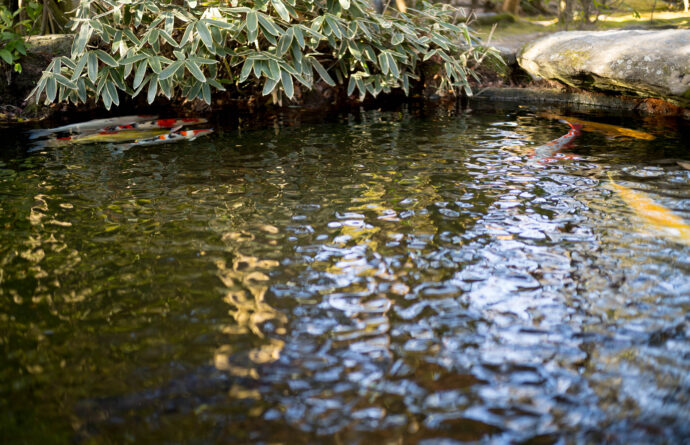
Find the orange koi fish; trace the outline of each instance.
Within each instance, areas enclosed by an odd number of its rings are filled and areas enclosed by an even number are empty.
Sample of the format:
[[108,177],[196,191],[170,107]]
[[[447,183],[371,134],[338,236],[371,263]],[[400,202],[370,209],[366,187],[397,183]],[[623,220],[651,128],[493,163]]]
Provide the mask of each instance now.
[[213,133],[213,129],[199,129],[195,130],[189,130],[175,131],[155,137],[151,138],[137,140],[133,143],[121,145],[121,148],[126,149],[135,146],[146,146],[163,144],[182,141],[182,140],[191,141],[195,140],[198,137]]
[[35,139],[48,136],[54,133],[79,133],[93,131],[97,131],[105,127],[117,125],[123,125],[146,121],[155,120],[158,116],[150,115],[134,115],[132,116],[127,116],[102,119],[97,119],[85,122],[61,126],[49,129],[39,129],[30,131],[29,139]]
[[534,148],[532,156],[534,161],[542,163],[545,162],[549,162],[555,154],[569,146],[575,138],[581,134],[582,124],[574,124],[564,121],[567,124],[571,127],[570,131],[567,134],[538,147]]
[[569,122],[581,124],[584,131],[598,131],[612,137],[627,137],[645,140],[654,140],[655,136],[645,132],[630,129],[613,125],[588,121],[572,117],[565,117],[548,113],[541,113],[540,116],[545,118],[570,121]]
[[686,224],[683,219],[678,216],[665,207],[657,203],[642,192],[638,192],[616,183],[609,172],[609,177],[612,187],[623,200],[647,225],[677,241],[690,246],[690,225]]
[[185,125],[193,125],[207,123],[207,120],[203,118],[171,118],[169,119],[162,119],[139,122],[120,125],[105,128],[101,131],[114,131],[137,130],[142,130],[162,128],[170,128],[179,127]]

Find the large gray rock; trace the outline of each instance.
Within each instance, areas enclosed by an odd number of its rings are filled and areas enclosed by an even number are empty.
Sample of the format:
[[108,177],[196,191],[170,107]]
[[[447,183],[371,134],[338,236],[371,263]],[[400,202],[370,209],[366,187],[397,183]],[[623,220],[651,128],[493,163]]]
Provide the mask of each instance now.
[[568,85],[588,90],[616,92],[631,95],[661,98],[683,107],[690,107],[690,30],[619,30],[615,31],[583,31],[561,32],[549,35],[526,45],[518,55],[518,62],[523,69],[536,76],[562,82]]

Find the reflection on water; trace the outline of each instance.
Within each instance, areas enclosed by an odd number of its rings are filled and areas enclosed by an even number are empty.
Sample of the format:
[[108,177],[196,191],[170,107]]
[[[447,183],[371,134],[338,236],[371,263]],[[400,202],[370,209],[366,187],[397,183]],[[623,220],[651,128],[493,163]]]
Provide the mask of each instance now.
[[[336,122],[303,123],[289,116],[270,130],[226,130],[202,142],[116,153],[99,144],[26,155],[18,140],[0,156],[0,344],[6,357],[0,369],[0,427],[4,442],[211,442],[340,443],[489,441],[501,443],[538,442],[679,442],[690,435],[689,248],[644,225],[608,184],[607,171],[624,187],[640,191],[690,222],[690,173],[676,163],[687,159],[687,124],[629,119],[624,126],[655,135],[655,139],[608,138],[607,133],[583,132],[569,149],[578,158],[539,165],[529,162],[528,150],[564,135],[564,124],[540,117],[541,110],[519,109],[452,112],[441,110],[369,111],[337,117]],[[620,125],[611,117],[581,115],[582,120]]]

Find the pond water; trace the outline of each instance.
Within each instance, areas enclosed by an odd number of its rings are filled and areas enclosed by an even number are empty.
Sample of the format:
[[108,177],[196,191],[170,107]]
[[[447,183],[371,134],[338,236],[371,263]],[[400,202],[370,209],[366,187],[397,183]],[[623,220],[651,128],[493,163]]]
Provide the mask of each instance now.
[[3,443],[411,443],[444,444],[471,441],[498,443],[683,442],[690,434],[690,246],[645,224],[611,187],[608,172],[622,186],[642,192],[690,223],[690,172],[676,161],[690,161],[690,128],[680,120],[649,120],[569,110],[549,111],[645,131],[655,136],[653,141],[584,131],[566,151],[577,156],[533,163],[528,150],[565,134],[569,127],[529,107],[496,108],[478,103],[470,110],[407,106],[391,111],[370,110],[305,121],[296,113],[277,117],[271,126],[234,125],[216,116],[216,134],[190,143],[134,148],[121,153],[97,144],[27,153],[25,135],[5,131],[0,163],[0,430]]

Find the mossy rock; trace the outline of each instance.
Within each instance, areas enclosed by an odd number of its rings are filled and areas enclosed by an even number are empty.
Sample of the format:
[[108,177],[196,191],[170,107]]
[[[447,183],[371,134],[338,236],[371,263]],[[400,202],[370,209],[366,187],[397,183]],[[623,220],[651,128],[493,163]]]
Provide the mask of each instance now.
[[576,31],[551,34],[528,44],[519,53],[517,59],[521,67],[534,76],[557,81],[586,90],[619,93],[643,97],[660,98],[682,107],[690,107],[690,30],[664,30],[660,31],[638,30],[618,30],[614,31]]

